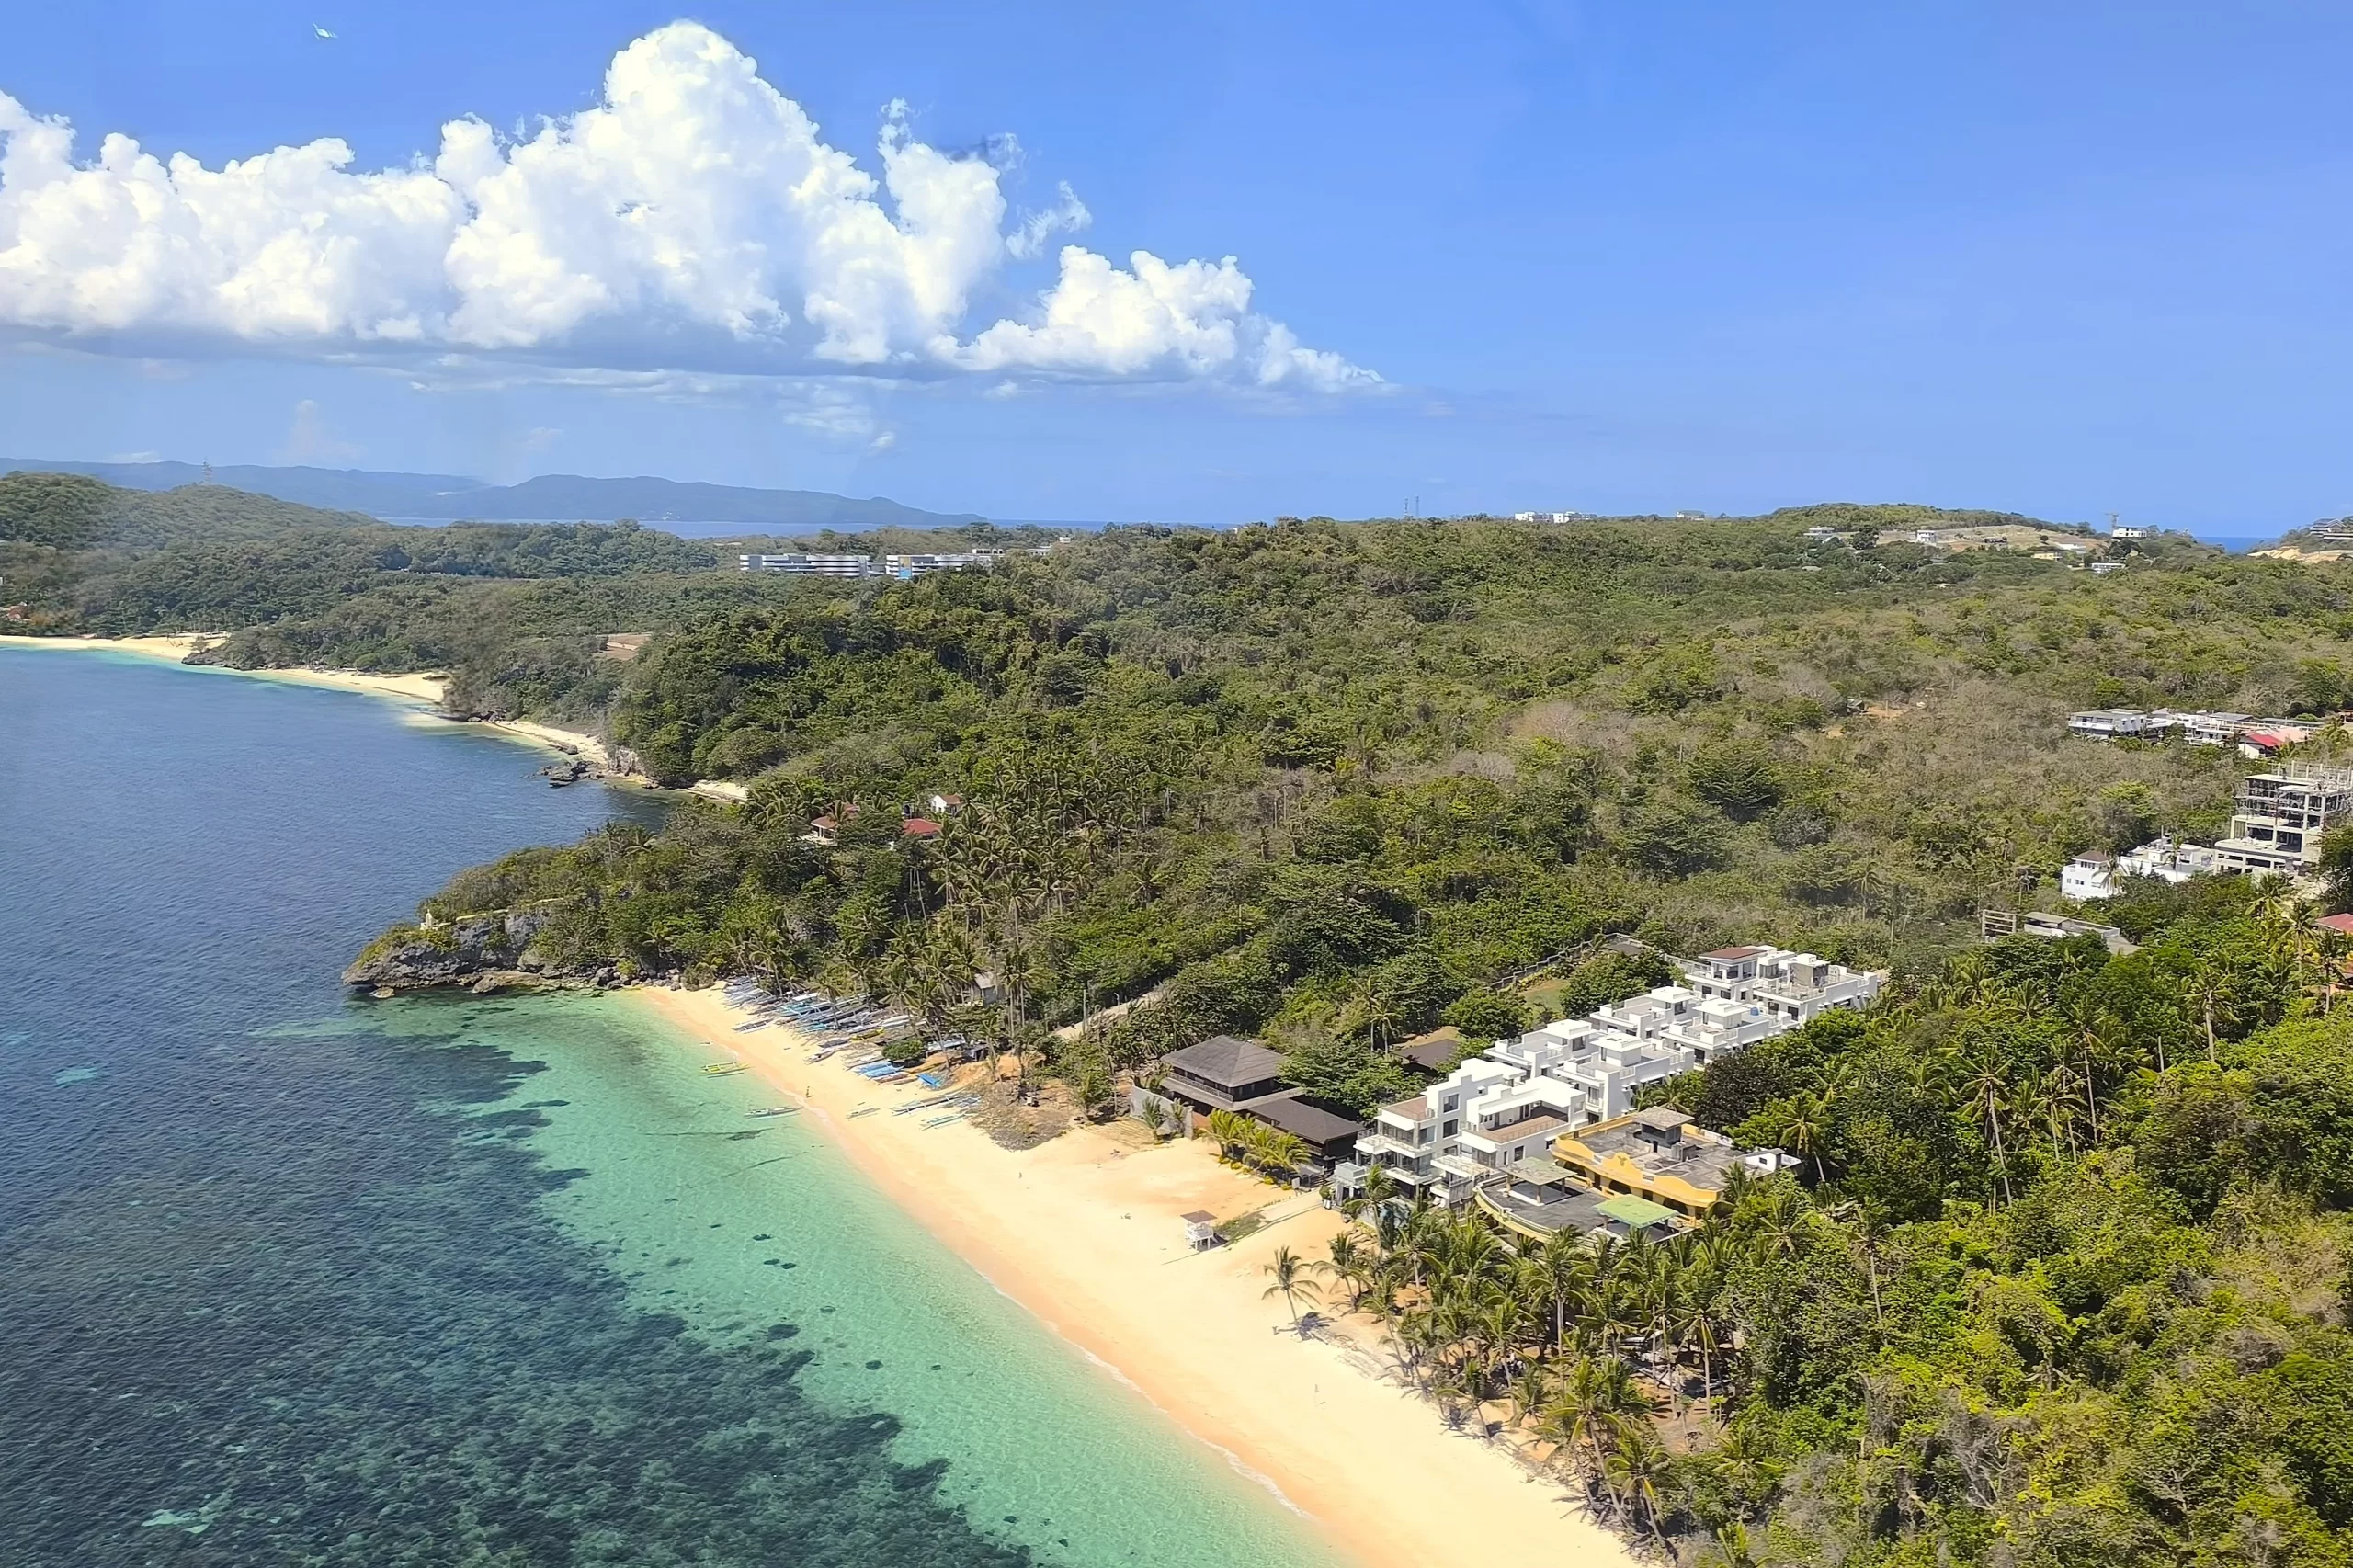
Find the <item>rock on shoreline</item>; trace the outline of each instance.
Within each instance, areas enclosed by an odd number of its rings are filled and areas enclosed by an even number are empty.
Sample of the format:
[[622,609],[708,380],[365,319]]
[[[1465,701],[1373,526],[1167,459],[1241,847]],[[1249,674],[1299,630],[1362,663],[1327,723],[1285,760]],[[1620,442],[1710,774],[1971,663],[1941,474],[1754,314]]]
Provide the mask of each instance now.
[[467,915],[443,925],[396,926],[369,944],[340,977],[346,985],[380,990],[404,990],[464,986],[483,993],[516,985],[570,985],[596,983],[607,977],[571,973],[554,966],[530,944],[551,917],[545,911],[523,909]]

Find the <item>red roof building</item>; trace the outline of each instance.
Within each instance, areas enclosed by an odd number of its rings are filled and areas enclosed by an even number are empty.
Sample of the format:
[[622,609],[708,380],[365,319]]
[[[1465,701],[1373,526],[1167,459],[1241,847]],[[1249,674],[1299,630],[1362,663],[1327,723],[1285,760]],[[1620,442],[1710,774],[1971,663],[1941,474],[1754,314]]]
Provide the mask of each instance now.
[[910,817],[903,823],[902,836],[916,838],[930,838],[938,836],[942,831],[941,824],[934,820],[919,817]]

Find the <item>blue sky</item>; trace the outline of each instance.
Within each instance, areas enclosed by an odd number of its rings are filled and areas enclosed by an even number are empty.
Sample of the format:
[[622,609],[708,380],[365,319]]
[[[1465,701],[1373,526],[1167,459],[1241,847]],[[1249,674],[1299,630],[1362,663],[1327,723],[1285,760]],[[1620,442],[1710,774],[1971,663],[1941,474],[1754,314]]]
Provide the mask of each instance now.
[[[208,165],[335,136],[353,153],[345,171],[274,180],[252,233],[182,277],[172,226],[115,231],[71,208],[22,206],[40,172],[15,151],[0,211],[0,406],[7,455],[282,460],[481,473],[633,473],[827,489],[1005,517],[1198,519],[1527,508],[1748,510],[1821,498],[1913,499],[2261,535],[2347,510],[2353,124],[2339,107],[2353,10],[2309,6],[1613,4],[1076,6],[746,5],[699,8],[665,59],[710,36],[758,63],[742,114],[710,112],[701,85],[676,95],[685,162],[647,171],[630,150],[662,139],[660,91],[604,144],[546,176],[494,241],[551,246],[593,302],[566,308],[505,251],[472,274],[441,259],[449,224],[484,219],[466,184],[444,218],[351,216],[350,280],[313,331],[263,242],[335,181],[436,156],[446,121],[478,117],[495,174],[546,115],[584,147],[616,55],[682,14],[634,4],[366,6],[318,4],[20,7],[0,74],[24,117],[71,120],[79,165],[109,132]],[[903,100],[905,144],[937,153],[906,177],[960,205],[926,231],[884,191],[778,237],[760,186],[728,185],[690,153],[770,146],[766,89],[806,111],[819,142],[878,178],[884,105]],[[624,256],[581,230],[638,208],[710,219],[765,258],[728,276],[676,281],[676,234]],[[1065,244],[1100,259],[1097,291],[1056,257]],[[843,245],[872,244],[883,272],[835,269]],[[1131,252],[1180,269],[1152,299]],[[1000,245],[1029,217],[1055,215],[1035,245]],[[957,253],[903,263],[919,229]],[[215,306],[224,266],[238,268],[238,309]],[[103,265],[129,279],[104,299],[86,287]],[[190,197],[210,235],[226,198]]]

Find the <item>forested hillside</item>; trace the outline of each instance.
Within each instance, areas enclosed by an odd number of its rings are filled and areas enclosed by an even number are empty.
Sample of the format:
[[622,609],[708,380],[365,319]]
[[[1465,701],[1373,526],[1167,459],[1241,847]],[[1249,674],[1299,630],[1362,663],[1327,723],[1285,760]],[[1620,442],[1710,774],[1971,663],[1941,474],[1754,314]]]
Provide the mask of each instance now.
[[374,671],[445,670],[454,676],[453,702],[465,711],[598,722],[616,691],[614,670],[594,658],[608,632],[665,631],[740,607],[782,601],[791,585],[732,571],[735,549],[869,548],[879,551],[970,549],[974,540],[1034,545],[1041,536],[977,527],[950,534],[900,531],[791,540],[691,541],[638,525],[466,523],[433,528],[392,527],[357,514],[324,512],[210,483],[157,493],[123,490],[76,475],[22,472],[0,477],[0,598],[14,630],[122,636],[193,631],[232,634],[204,660],[246,668],[315,664]]
[[[1290,524],[1220,534],[1125,529],[972,574],[854,593],[817,584],[706,616],[654,642],[618,684],[608,727],[660,777],[746,779],[748,808],[680,824],[654,846],[605,844],[547,862],[529,893],[578,893],[574,956],[640,971],[766,963],[797,974],[981,967],[1017,948],[1039,1022],[1168,983],[1176,1031],[1294,1024],[1420,1029],[1505,977],[1605,930],[1640,926],[1672,948],[1765,935],[1852,962],[1926,964],[1964,938],[1978,905],[2032,895],[2075,850],[2218,825],[2236,769],[2215,749],[2107,747],[2064,735],[2068,707],[2128,699],[2307,711],[2343,700],[2346,584],[2330,571],[2232,559],[2191,547],[2140,551],[2109,577],[2019,556],[1804,539],[1808,515],[1678,525]],[[1038,865],[1023,912],[955,909],[955,889],[1029,858]],[[896,844],[900,808],[937,791],[964,793],[972,806],[932,846]],[[837,846],[805,843],[810,819],[855,802],[865,812]]]

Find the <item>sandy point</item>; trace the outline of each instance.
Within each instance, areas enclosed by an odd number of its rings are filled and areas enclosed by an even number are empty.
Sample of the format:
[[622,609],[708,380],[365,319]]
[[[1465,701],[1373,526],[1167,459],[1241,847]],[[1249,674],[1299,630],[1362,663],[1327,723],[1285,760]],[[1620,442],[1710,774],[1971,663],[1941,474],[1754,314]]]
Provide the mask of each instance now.
[[[443,674],[378,674],[370,672],[311,668],[235,669],[225,666],[200,666],[211,672],[297,684],[364,692],[437,708],[444,699],[449,678]],[[224,640],[213,634],[187,633],[122,638],[0,635],[0,646],[73,652],[110,652],[183,665],[189,654]]]
[[[1632,1563],[1625,1545],[1586,1517],[1558,1483],[1534,1476],[1504,1448],[1447,1430],[1431,1404],[1378,1375],[1379,1352],[1343,1331],[1336,1342],[1294,1336],[1282,1301],[1265,1298],[1267,1264],[1279,1246],[1318,1258],[1341,1221],[1309,1195],[1289,1193],[1222,1166],[1200,1143],[1150,1144],[1120,1130],[1078,1129],[1031,1151],[1008,1152],[964,1122],[926,1128],[926,1118],[887,1111],[921,1091],[872,1085],[832,1063],[809,1064],[805,1039],[776,1028],[734,1032],[747,1017],[717,992],[637,988],[628,997],[719,1052],[734,1052],[777,1088],[807,1104],[815,1119],[864,1174],[991,1282],[1316,1524],[1353,1560],[1380,1568],[1539,1562],[1573,1568]],[[1264,1210],[1267,1225],[1235,1245],[1193,1253],[1179,1216],[1201,1209],[1223,1219]]]

